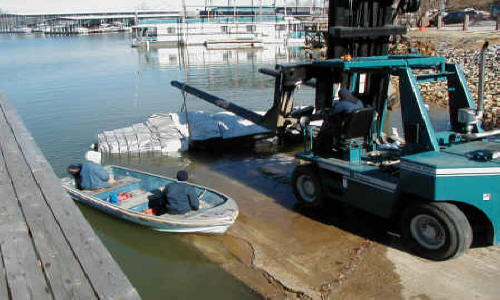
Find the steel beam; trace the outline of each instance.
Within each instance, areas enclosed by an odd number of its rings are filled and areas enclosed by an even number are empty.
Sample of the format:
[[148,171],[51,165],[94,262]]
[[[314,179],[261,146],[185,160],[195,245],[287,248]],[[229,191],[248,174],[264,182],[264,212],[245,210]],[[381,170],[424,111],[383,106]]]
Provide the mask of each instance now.
[[195,88],[184,83],[177,81],[171,81],[171,85],[179,89],[217,106],[255,123],[259,124],[262,122],[263,118],[262,116],[254,112],[237,105],[233,103]]

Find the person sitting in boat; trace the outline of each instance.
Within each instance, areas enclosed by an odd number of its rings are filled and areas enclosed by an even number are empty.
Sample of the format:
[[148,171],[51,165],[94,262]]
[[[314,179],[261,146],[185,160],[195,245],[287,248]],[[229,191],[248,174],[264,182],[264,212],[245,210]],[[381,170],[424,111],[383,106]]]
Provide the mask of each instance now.
[[339,101],[335,101],[333,108],[324,112],[324,120],[317,138],[317,145],[314,147],[321,153],[327,154],[327,153],[331,152],[333,144],[335,144],[335,139],[339,136],[343,119],[356,110],[364,107],[362,101],[354,96],[349,90],[343,88],[339,90]]
[[199,210],[199,201],[194,187],[185,183],[188,178],[188,174],[185,170],[181,170],[177,172],[177,178],[178,182],[171,183],[166,185],[163,192],[166,201],[165,204],[166,212],[169,214],[183,214],[187,213],[192,210]]
[[73,176],[75,180],[75,187],[81,190],[86,189],[97,189],[110,187],[110,185],[113,181],[113,179],[106,171],[102,166],[93,162],[88,161],[81,163],[75,163],[71,164],[68,168],[68,172]]

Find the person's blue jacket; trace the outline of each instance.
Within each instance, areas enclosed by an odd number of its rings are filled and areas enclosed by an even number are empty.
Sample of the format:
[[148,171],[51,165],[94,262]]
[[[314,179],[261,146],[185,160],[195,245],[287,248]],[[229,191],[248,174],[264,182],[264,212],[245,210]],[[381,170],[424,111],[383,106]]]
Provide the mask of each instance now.
[[77,188],[82,189],[96,189],[110,187],[109,181],[109,175],[104,168],[100,165],[93,162],[83,162],[85,163],[73,164],[72,166],[80,166],[80,171],[79,175],[75,177]]
[[331,113],[335,115],[340,114],[349,114],[353,112],[354,110],[358,109],[363,108],[363,105],[361,101],[359,101],[355,103],[348,101],[341,101],[343,100],[339,101],[335,104]]
[[175,182],[169,184],[165,186],[164,195],[166,198],[166,206],[167,213],[172,214],[184,214],[190,211],[199,209],[199,200],[194,187],[189,185],[184,182]]

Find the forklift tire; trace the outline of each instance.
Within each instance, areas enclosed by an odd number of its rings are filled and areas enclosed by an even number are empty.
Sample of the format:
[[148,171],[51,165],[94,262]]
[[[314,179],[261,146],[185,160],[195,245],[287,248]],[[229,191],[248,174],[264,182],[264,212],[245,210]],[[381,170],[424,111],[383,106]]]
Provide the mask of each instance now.
[[465,252],[470,246],[472,242],[473,233],[469,222],[463,212],[456,206],[450,203],[438,202],[422,203],[416,206],[411,206],[402,214],[401,223],[401,231],[403,243],[413,252],[422,257],[433,260],[440,261],[450,259],[458,256]]
[[298,203],[306,207],[320,207],[323,203],[323,195],[321,183],[320,179],[311,165],[303,165],[295,168],[292,175],[292,179],[293,191]]

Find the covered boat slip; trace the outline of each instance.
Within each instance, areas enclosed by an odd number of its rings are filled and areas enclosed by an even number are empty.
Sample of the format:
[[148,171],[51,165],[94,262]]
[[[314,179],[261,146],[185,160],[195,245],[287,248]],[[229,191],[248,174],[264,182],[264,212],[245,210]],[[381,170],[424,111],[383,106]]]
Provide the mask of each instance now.
[[[187,183],[194,187],[199,200],[199,210],[180,215],[173,215],[166,213],[159,215],[151,215],[143,212],[149,208],[150,201],[154,202],[163,197],[163,186],[176,181],[169,178],[116,166],[108,166],[104,168],[115,177],[115,182],[111,187],[97,190],[75,190],[73,179],[69,178],[63,178],[63,185],[74,199],[122,219],[153,228],[158,231],[181,232],[224,233],[234,222],[238,214],[238,208],[234,200],[222,194],[204,187]],[[117,203],[112,203],[108,201],[112,194],[127,193],[132,197]]]
[[0,299],[129,299],[140,299],[139,295],[94,232],[77,207],[60,186],[60,182],[24,125],[22,120],[0,93],[0,193],[2,197],[0,203],[0,254],[1,258],[0,269]]

